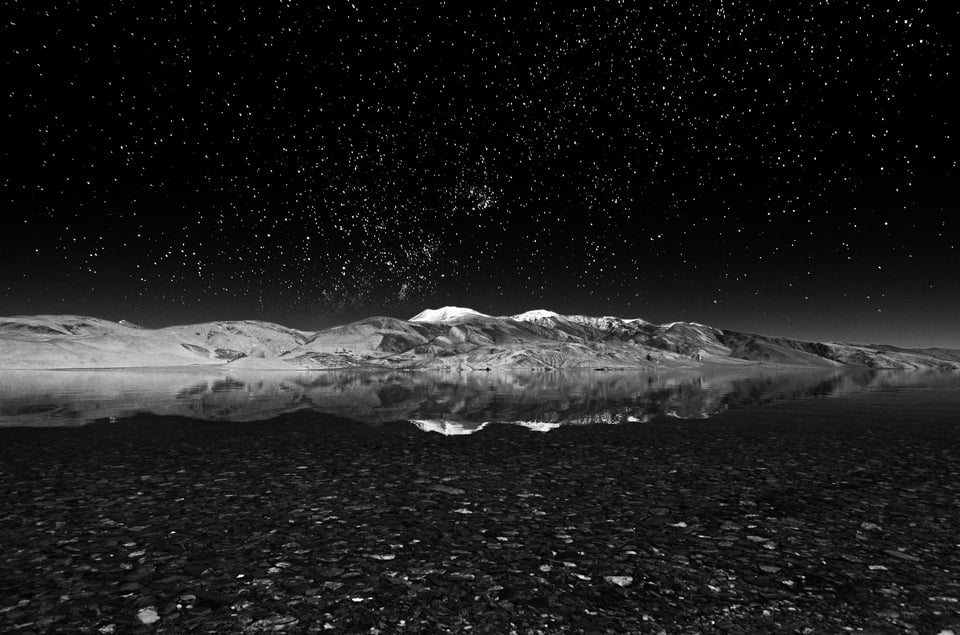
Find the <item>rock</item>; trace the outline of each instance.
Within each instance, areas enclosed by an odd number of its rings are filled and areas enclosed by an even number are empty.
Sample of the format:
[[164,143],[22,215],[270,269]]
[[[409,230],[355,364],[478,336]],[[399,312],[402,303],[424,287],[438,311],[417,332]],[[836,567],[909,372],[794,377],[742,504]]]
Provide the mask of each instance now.
[[916,557],[898,550],[883,550],[887,554],[900,559],[912,562],[918,562],[921,560]]
[[435,485],[430,488],[431,490],[452,495],[461,495],[466,494],[466,491],[462,489],[448,486],[446,485]]
[[246,632],[267,631],[280,631],[296,625],[299,621],[296,617],[281,615],[270,616],[256,621],[250,624],[244,629]]
[[156,623],[161,619],[154,606],[148,606],[140,609],[137,613],[136,618],[143,624],[148,625]]
[[605,576],[604,579],[606,582],[622,587],[627,587],[633,584],[634,578],[630,576]]

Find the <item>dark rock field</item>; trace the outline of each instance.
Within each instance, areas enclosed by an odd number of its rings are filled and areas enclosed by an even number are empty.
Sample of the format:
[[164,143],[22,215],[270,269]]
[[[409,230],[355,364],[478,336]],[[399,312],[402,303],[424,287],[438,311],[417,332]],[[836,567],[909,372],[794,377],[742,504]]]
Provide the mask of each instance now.
[[648,424],[569,426],[545,434],[498,424],[472,436],[450,437],[421,432],[406,422],[375,426],[304,413],[253,423],[204,422],[147,415],[71,429],[0,429],[0,633],[257,633],[261,632],[694,633],[939,633],[960,630],[960,426],[948,412],[923,423],[856,409],[826,411],[812,403],[730,412],[711,420],[660,419]]

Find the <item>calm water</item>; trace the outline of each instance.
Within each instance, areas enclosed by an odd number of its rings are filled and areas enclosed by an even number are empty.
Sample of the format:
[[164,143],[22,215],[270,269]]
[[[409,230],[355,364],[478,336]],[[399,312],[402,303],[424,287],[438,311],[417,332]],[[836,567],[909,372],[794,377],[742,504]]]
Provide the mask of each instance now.
[[461,435],[479,430],[488,422],[510,422],[543,431],[565,424],[601,423],[612,424],[645,421],[658,416],[706,418],[727,410],[801,399],[862,399],[881,395],[918,406],[947,394],[947,404],[960,403],[960,375],[871,369],[751,372],[747,371],[646,373],[628,372],[443,373],[431,372],[243,372],[202,369],[161,370],[0,372],[0,426],[76,426],[100,419],[116,419],[141,413],[183,416],[207,420],[242,421],[266,419],[303,408],[372,423],[410,419],[423,429]]

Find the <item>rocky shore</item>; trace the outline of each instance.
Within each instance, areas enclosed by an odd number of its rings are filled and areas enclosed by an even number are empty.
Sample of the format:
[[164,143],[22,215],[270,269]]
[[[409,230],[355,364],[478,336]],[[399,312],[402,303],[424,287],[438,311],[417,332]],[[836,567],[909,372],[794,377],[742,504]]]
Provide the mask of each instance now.
[[146,415],[70,429],[1,429],[0,438],[0,631],[17,633],[354,632],[612,633],[881,632],[936,633],[960,627],[960,427],[952,410],[928,413],[922,422],[852,405],[845,409],[811,402],[732,412],[707,421],[664,420],[623,426],[571,426],[545,433],[495,424],[470,437],[444,437],[404,422],[375,426],[303,412],[257,423],[216,423]]

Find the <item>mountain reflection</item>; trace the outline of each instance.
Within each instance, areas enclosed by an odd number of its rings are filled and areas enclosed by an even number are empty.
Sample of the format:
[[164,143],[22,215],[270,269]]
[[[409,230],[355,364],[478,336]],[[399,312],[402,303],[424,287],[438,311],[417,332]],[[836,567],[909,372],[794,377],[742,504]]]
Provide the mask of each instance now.
[[872,389],[880,390],[929,381],[929,373],[863,369],[751,372],[741,369],[733,371],[654,373],[624,372],[528,372],[492,373],[396,372],[225,372],[200,368],[152,371],[37,371],[0,373],[0,426],[46,426],[79,425],[99,419],[118,418],[144,413],[181,416],[207,420],[244,421],[267,419],[281,414],[306,409],[372,423],[410,419],[423,429],[459,435],[480,429],[486,422],[514,422],[542,432],[563,424],[603,423],[610,424],[649,420],[654,417],[706,418],[730,408],[810,397],[821,397]]

